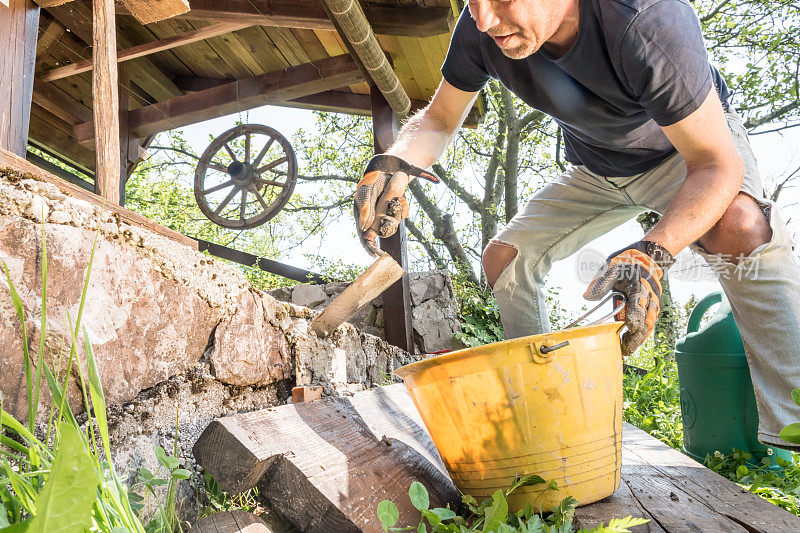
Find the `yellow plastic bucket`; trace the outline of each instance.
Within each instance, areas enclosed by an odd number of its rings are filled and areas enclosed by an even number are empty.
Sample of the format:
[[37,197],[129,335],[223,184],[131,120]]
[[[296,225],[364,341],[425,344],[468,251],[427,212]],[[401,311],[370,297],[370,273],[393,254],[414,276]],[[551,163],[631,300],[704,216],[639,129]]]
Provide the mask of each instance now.
[[508,489],[517,475],[536,474],[547,480],[556,479],[559,491],[550,490],[543,484],[521,488],[508,498],[511,511],[520,510],[528,501],[537,509],[549,510],[570,494],[582,505],[594,502],[612,494],[619,487],[621,472],[622,413],[622,362],[618,332],[624,323],[611,322],[504,341],[454,352],[404,366],[394,372],[403,380],[457,488],[481,501],[500,489]]

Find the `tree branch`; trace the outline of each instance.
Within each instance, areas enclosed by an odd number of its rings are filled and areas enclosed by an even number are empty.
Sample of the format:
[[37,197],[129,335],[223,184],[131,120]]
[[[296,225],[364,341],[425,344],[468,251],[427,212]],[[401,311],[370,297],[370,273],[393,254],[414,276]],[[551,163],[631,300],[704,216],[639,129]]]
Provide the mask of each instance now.
[[796,99],[795,101],[791,102],[761,118],[755,119],[748,119],[743,125],[749,130],[770,122],[786,114],[799,107],[800,107],[800,99]]
[[174,147],[162,146],[158,146],[150,145],[149,149],[169,151],[175,152],[197,160],[200,160],[199,156],[185,150],[178,148]]
[[409,218],[405,220],[406,227],[414,238],[421,244],[433,261],[437,269],[444,270],[447,268],[447,262],[438,252],[433,244],[426,238],[422,232]]
[[435,163],[432,167],[432,169],[447,187],[473,211],[479,211],[481,208],[481,204],[480,200],[465,189],[454,179],[446,171],[440,163]]
[[298,175],[298,179],[305,181],[341,181],[346,182],[357,183],[360,179],[355,177],[331,174],[329,175],[310,176],[304,175]]
[[417,202],[425,213],[432,221],[434,229],[434,237],[440,240],[448,250],[456,268],[465,278],[478,285],[478,280],[470,265],[469,259],[455,232],[450,215],[443,215],[440,210],[427,196],[421,184],[416,180],[412,180],[408,186]]
[[700,22],[706,22],[711,19],[715,17],[731,0],[723,0],[707,14],[700,18]]

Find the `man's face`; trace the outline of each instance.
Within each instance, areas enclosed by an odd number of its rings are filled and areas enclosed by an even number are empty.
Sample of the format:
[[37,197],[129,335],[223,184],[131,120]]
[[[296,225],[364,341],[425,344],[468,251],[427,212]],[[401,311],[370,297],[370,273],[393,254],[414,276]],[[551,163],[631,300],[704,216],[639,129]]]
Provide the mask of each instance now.
[[522,59],[536,52],[555,32],[563,20],[571,0],[470,0],[468,5],[471,16],[476,22],[477,28],[491,36],[504,55],[513,59]]

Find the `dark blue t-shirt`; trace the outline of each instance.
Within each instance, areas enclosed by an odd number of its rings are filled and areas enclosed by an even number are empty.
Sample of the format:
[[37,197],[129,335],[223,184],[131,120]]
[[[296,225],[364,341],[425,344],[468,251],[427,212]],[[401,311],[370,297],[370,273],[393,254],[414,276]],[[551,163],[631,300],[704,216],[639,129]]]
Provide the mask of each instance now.
[[523,60],[506,58],[491,37],[479,31],[467,8],[462,13],[456,26],[442,70],[443,77],[456,88],[470,92],[479,91],[491,77],[497,79],[529,105],[552,116],[563,130],[567,161],[582,164],[595,173],[608,176],[629,176],[649,170],[674,152],[674,148],[659,126],[671,125],[688,116],[700,106],[714,85],[725,107],[731,94],[719,72],[709,64],[698,18],[689,3],[683,0],[582,0],[579,37],[571,49],[558,59],[543,48]]

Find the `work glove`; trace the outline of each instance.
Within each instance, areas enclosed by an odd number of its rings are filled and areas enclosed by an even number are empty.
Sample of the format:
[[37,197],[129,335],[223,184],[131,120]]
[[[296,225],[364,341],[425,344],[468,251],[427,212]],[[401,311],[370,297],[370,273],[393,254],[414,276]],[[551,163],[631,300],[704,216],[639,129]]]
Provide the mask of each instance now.
[[354,213],[359,239],[369,254],[376,257],[382,253],[377,244],[376,237],[389,237],[395,233],[401,221],[409,216],[409,207],[404,195],[408,182],[414,177],[422,177],[437,184],[440,180],[436,176],[408,163],[399,157],[385,154],[377,154],[369,162],[362,178],[357,185],[354,197]]
[[660,312],[661,280],[665,272],[674,262],[672,255],[663,246],[651,241],[639,241],[610,255],[605,264],[589,285],[584,295],[585,299],[594,301],[602,299],[612,289],[621,293],[626,297],[626,305],[617,316],[617,320],[624,320],[628,330],[623,334],[621,345],[623,357],[632,354],[647,338],[653,330]]

